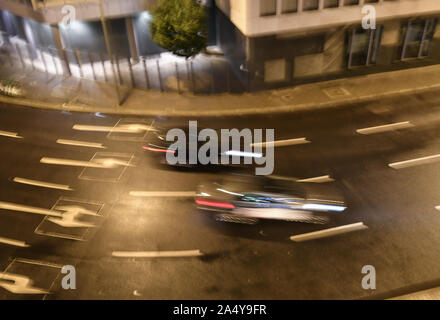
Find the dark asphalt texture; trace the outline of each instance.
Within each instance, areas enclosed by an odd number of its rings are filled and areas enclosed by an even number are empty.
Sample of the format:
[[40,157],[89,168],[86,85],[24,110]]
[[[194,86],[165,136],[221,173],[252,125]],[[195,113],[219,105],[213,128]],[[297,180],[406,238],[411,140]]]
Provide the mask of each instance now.
[[[72,130],[74,124],[114,126],[122,117],[107,115],[103,118],[94,115],[39,110],[0,104],[0,131],[18,132],[23,140],[0,136],[0,201],[49,209],[58,201],[99,207],[102,217],[95,218],[97,228],[65,229],[53,226],[41,215],[0,209],[0,237],[24,241],[31,247],[21,248],[0,243],[0,270],[30,277],[35,287],[51,289],[48,295],[17,295],[0,288],[0,299],[351,299],[385,297],[409,292],[424,283],[440,284],[440,212],[434,208],[440,204],[440,163],[426,164],[399,170],[392,169],[387,164],[440,153],[440,93],[433,92],[420,95],[405,96],[333,109],[281,115],[207,119],[199,120],[199,127],[218,128],[274,128],[276,140],[307,137],[311,144],[281,147],[275,150],[275,175],[304,178],[329,175],[336,180],[328,186],[342,193],[348,204],[348,210],[325,225],[265,221],[251,226],[216,222],[196,210],[192,199],[176,198],[141,198],[130,196],[129,191],[194,191],[197,185],[207,179],[216,179],[227,172],[206,171],[196,172],[159,167],[142,150],[143,140],[126,141],[130,135]],[[91,169],[43,164],[39,160],[44,157],[89,161],[97,151],[131,157],[133,166],[123,169]],[[363,221],[369,229],[328,238],[299,243],[290,241],[289,236]],[[170,251],[200,249],[206,255],[198,258],[129,259],[112,257],[112,251]],[[410,120],[415,126],[411,128],[371,135],[359,135],[356,129]],[[72,186],[73,191],[55,190],[12,182],[14,176]],[[60,266],[75,265],[77,290],[62,290]],[[376,290],[364,290],[361,285],[364,265],[375,266],[377,274]],[[57,138],[102,143],[107,149],[99,149],[56,144]],[[138,118],[131,122],[149,124],[153,121],[168,121],[184,123],[186,119],[168,119]],[[53,237],[54,233],[82,240]],[[121,178],[117,181],[96,181],[100,179]]]

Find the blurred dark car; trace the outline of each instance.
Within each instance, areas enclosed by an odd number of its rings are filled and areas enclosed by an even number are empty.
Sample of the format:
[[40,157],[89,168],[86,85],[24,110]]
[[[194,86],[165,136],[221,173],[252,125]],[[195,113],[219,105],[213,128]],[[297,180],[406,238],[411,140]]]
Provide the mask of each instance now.
[[[171,153],[178,157],[178,150],[170,150],[170,146],[175,142],[171,141],[167,141],[166,137],[169,130],[175,128],[170,126],[155,126],[148,137],[147,144],[142,147],[145,151],[159,163],[177,167],[195,168],[208,167],[212,168],[227,167],[243,167],[244,159],[246,157],[252,157],[253,153],[239,152],[244,149],[242,140],[241,142],[240,148],[237,152],[230,150],[226,152],[230,155],[240,159],[240,164],[231,164],[231,160],[229,164],[221,164],[221,144],[219,140],[217,153],[218,157],[217,164],[207,163],[209,164],[204,164],[200,163],[198,157],[196,163],[189,163],[189,159],[190,151],[195,151],[190,149],[189,140],[194,139],[197,143],[197,155],[199,150],[207,141],[198,141],[198,136],[191,136],[189,131],[190,131],[188,126],[184,126],[176,127],[185,131],[186,139],[186,163],[182,164],[183,163],[172,164],[167,161],[167,154]],[[199,127],[197,129],[197,134],[205,128]]]
[[212,213],[217,221],[221,221],[248,224],[255,224],[261,219],[292,221],[317,224],[323,224],[329,222],[332,215],[340,214],[346,210],[346,206],[341,195],[337,192],[327,190],[321,190],[323,186],[278,180],[270,177],[242,176],[236,176],[223,179],[217,182],[210,182],[199,186],[195,200],[197,207],[203,211]]

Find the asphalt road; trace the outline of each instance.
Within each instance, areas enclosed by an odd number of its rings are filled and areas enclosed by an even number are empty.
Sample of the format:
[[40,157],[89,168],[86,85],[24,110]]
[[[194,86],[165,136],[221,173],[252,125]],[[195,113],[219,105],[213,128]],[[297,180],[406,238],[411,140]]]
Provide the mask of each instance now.
[[[215,222],[196,210],[191,198],[173,196],[173,192],[194,191],[197,185],[207,179],[215,179],[226,172],[167,170],[157,165],[140,149],[149,133],[94,132],[74,130],[73,125],[116,126],[132,123],[149,125],[154,121],[178,121],[174,119],[141,118],[45,111],[0,104],[0,132],[18,133],[19,138],[0,135],[0,270],[29,278],[33,286],[51,292],[47,294],[17,294],[0,287],[0,299],[347,299],[389,297],[440,282],[440,232],[440,212],[434,208],[440,204],[440,163],[415,163],[412,167],[393,169],[388,164],[440,154],[440,92],[427,94],[402,97],[322,111],[273,116],[206,119],[198,121],[200,126],[214,128],[274,128],[276,140],[306,138],[312,143],[275,148],[275,174],[303,179],[328,175],[335,180],[328,185],[344,194],[349,209],[326,225],[313,225],[290,222],[264,222],[250,226]],[[62,227],[51,222],[46,212],[16,205],[29,206],[47,210],[64,206],[85,208],[98,215],[85,218],[96,227]],[[303,242],[292,242],[290,236],[349,224],[363,222],[368,229],[327,238]],[[41,158],[57,158],[84,161],[100,158],[114,158],[131,164],[107,169],[41,163]],[[176,251],[199,250],[205,254],[200,257],[156,258],[123,258],[111,256],[114,251]],[[355,130],[409,121],[412,127],[367,135],[359,134]],[[76,290],[63,290],[61,268],[66,265],[76,266]],[[377,275],[375,291],[362,289],[362,268],[367,265],[375,266]],[[67,186],[72,190],[62,190],[14,182],[16,177]],[[93,142],[106,147],[102,148],[57,144],[58,139]],[[169,191],[168,197],[137,197],[130,195],[131,191]],[[4,238],[18,242],[6,244]]]

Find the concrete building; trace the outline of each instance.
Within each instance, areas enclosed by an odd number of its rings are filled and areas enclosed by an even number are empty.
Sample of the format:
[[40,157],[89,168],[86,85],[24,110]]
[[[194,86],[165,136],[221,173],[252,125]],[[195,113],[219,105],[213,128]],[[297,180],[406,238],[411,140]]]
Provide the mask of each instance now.
[[[251,90],[279,87],[307,82],[418,66],[438,63],[440,56],[440,0],[215,0],[218,8],[217,22],[218,42],[235,71]],[[364,29],[361,24],[367,12],[361,11],[365,5],[374,6],[376,18],[376,28]]]

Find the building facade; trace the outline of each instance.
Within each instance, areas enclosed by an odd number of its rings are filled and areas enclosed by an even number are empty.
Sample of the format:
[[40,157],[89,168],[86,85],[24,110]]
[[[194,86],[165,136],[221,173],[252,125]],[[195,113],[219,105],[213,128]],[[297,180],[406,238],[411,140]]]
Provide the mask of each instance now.
[[[426,65],[438,63],[440,56],[440,1],[436,0],[215,0],[219,11],[217,18],[217,30],[219,43],[235,71],[251,90],[257,90],[287,86],[302,83]],[[368,4],[375,9],[376,24],[374,28],[363,29],[362,22],[370,11],[361,10]]]

